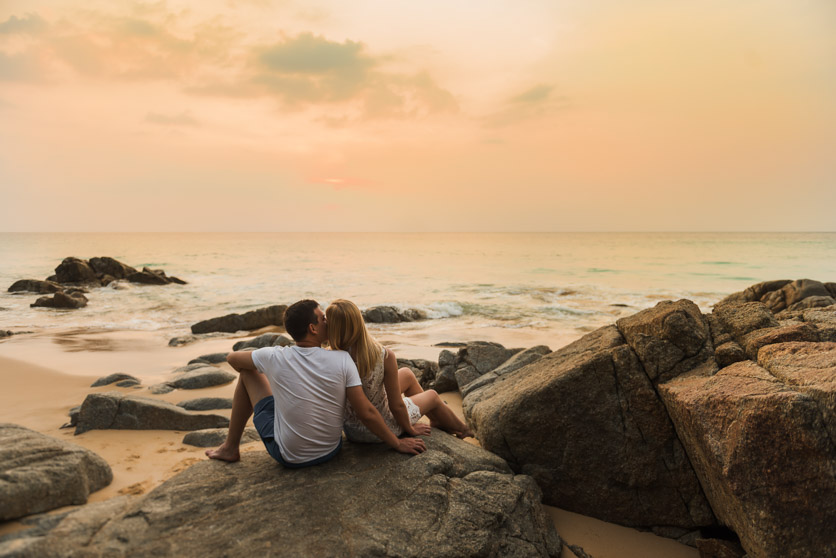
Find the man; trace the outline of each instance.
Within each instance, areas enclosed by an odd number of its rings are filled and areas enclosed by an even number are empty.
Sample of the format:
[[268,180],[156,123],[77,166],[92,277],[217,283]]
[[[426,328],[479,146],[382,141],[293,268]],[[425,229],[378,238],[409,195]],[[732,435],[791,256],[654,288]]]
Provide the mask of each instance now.
[[235,389],[227,439],[220,447],[205,452],[210,458],[233,462],[240,460],[239,445],[247,421],[254,412],[253,421],[270,455],[285,467],[296,468],[322,463],[334,457],[341,447],[344,410],[347,398],[365,426],[391,447],[402,453],[417,454],[426,450],[423,440],[416,438],[397,438],[386,426],[380,414],[365,396],[356,366],[347,352],[324,350],[321,345],[328,339],[325,315],[315,300],[302,300],[288,307],[284,316],[285,328],[296,342],[296,346],[263,348],[251,352],[239,351],[228,354],[227,361],[240,375]]

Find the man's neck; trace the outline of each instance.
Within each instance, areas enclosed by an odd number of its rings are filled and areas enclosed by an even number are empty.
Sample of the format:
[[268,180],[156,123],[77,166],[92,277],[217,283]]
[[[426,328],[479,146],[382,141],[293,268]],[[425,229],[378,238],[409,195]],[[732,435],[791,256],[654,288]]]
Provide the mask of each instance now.
[[298,342],[295,344],[299,347],[305,348],[316,347],[321,347],[321,343],[318,343],[317,341],[305,339]]

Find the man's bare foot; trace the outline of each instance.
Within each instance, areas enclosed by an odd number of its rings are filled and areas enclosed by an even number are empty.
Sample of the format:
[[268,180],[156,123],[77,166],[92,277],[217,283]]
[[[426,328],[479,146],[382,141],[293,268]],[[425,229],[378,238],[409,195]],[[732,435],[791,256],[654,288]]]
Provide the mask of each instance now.
[[215,459],[230,462],[236,462],[240,460],[240,453],[238,447],[233,448],[229,447],[225,444],[223,444],[215,449],[206,450],[205,454],[211,459]]

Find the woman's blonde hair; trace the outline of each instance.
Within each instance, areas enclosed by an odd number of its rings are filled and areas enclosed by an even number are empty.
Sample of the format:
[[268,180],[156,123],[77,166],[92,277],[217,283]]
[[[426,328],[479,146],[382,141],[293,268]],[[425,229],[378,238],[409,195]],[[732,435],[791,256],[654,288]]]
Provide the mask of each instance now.
[[332,302],[326,310],[327,328],[330,347],[335,350],[344,350],[348,352],[356,364],[360,377],[364,380],[376,365],[382,353],[382,349],[375,339],[369,335],[359,308],[353,302],[343,299],[339,299]]

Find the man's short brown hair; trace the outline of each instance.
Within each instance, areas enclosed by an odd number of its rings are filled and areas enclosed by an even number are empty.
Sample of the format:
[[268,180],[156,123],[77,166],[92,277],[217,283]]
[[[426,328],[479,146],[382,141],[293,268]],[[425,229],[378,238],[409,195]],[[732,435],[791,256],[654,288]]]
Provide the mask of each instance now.
[[304,339],[307,335],[309,325],[318,323],[318,318],[314,310],[320,306],[315,300],[305,299],[294,303],[285,310],[284,317],[284,326],[286,330],[294,340],[298,342]]

